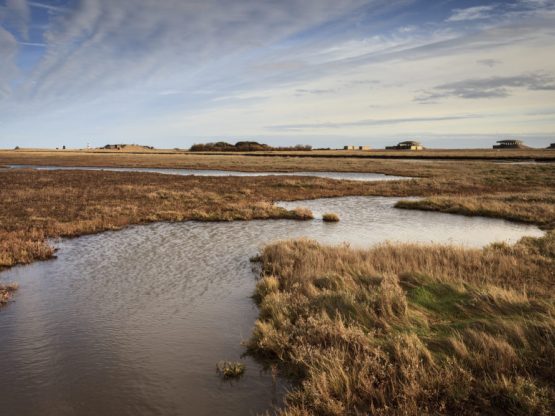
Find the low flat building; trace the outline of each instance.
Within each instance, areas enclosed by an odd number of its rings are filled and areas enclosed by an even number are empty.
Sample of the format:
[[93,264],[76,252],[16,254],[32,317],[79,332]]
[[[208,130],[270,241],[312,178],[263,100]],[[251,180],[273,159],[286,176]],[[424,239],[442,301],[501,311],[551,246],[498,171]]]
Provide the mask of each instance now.
[[343,149],[346,150],[355,150],[355,146],[351,145],[347,145],[346,147],[345,145]]
[[390,146],[386,147],[386,150],[412,150],[414,151],[423,150],[424,148],[421,143],[420,143],[416,141],[403,141],[394,146]]
[[362,146],[358,146],[358,150],[364,151],[369,150],[371,150],[371,147],[369,146],[364,145]]
[[521,140],[515,140],[511,139],[509,140],[502,140],[495,142],[498,144],[493,146],[493,149],[516,149],[527,148]]

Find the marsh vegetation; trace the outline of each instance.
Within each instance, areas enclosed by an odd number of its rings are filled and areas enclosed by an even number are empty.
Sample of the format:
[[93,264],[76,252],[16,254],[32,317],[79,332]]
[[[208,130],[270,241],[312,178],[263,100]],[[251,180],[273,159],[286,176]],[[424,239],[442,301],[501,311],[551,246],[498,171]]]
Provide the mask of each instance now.
[[245,372],[246,368],[245,364],[240,362],[224,361],[220,361],[217,365],[217,372],[225,379],[233,379],[240,378]]
[[277,365],[282,373],[296,382],[296,388],[287,395],[287,407],[278,413],[285,415],[411,414],[550,414],[555,404],[555,306],[553,295],[555,264],[555,234],[549,233],[543,239],[525,238],[515,245],[495,244],[482,249],[465,249],[460,247],[404,244],[397,245],[385,244],[366,250],[356,250],[346,246],[323,246],[311,240],[286,241],[266,246],[261,255],[263,272],[254,296],[260,308],[260,314],[248,346],[251,353]]
[[[414,196],[432,198],[424,203],[406,203],[399,207],[465,213],[469,215],[484,215],[539,224],[547,228],[555,222],[552,202],[555,194],[555,168],[553,164],[502,164],[489,161],[470,160],[453,163],[448,161],[406,160],[402,162],[395,160],[347,157],[332,158],[329,152],[312,151],[310,155],[321,156],[307,158],[293,157],[295,152],[273,153],[274,158],[263,154],[255,157],[244,154],[221,155],[215,154],[166,153],[162,154],[140,153],[119,154],[87,152],[41,152],[1,151],[0,156],[0,165],[19,164],[67,166],[129,167],[215,169],[251,172],[292,172],[296,171],[369,172],[418,178],[412,181],[378,182],[359,187],[358,194],[365,195],[409,197]],[[539,155],[546,155],[555,159],[555,154],[548,150],[511,150],[505,151],[479,150],[430,151],[435,155],[476,155],[501,158],[533,158]],[[343,185],[335,184],[335,195],[353,195],[357,193],[342,192],[339,188]],[[297,199],[311,198],[303,192]],[[266,193],[263,184],[256,192]],[[296,198],[295,192],[290,192],[289,199]],[[211,186],[207,179],[207,187]]]
[[323,214],[322,218],[324,222],[337,222],[340,220],[339,216],[335,213],[327,213]]
[[16,283],[12,283],[10,284],[0,284],[0,307],[8,303],[12,298],[13,293],[18,289],[18,285]]

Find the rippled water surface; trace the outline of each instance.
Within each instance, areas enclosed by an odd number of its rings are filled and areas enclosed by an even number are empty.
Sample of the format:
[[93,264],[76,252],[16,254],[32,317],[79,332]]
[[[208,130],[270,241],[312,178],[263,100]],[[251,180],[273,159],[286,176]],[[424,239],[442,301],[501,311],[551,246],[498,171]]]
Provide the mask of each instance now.
[[214,170],[177,169],[159,168],[132,168],[110,167],[77,167],[55,166],[21,165],[9,165],[10,168],[29,168],[39,170],[80,170],[134,172],[143,172],[167,174],[179,175],[214,176],[304,176],[319,177],[342,180],[376,181],[391,180],[410,179],[412,178],[403,177],[374,173],[346,172],[309,172],[305,171],[299,172],[246,172],[236,171]]
[[479,246],[498,240],[513,241],[524,235],[542,235],[537,228],[497,220],[393,209],[395,198],[355,197],[281,204],[285,206],[310,206],[318,215],[331,210],[340,214],[341,222],[327,225],[319,219],[303,222],[281,220],[222,223],[160,223],[57,242],[58,259],[12,269],[0,274],[0,282],[15,281],[21,284],[14,302],[0,311],[0,414],[13,415],[246,415],[264,411],[280,401],[284,387],[282,382],[263,372],[255,362],[246,357],[247,371],[242,380],[232,383],[222,382],[215,371],[215,364],[221,359],[239,360],[244,350],[240,343],[249,335],[258,312],[249,297],[256,281],[249,259],[265,244],[278,239],[306,236],[328,243],[347,241],[356,246],[367,246],[385,240],[451,242]]

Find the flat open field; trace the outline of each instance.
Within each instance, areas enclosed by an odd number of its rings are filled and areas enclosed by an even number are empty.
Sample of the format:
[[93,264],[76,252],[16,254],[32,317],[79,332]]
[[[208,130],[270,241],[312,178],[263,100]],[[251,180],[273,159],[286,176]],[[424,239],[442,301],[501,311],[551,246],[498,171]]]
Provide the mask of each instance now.
[[430,198],[423,201],[399,204],[403,208],[415,208],[473,215],[495,216],[520,221],[535,223],[548,228],[555,223],[554,199],[555,179],[555,165],[549,163],[539,164],[505,164],[482,160],[448,161],[366,159],[356,158],[303,158],[275,156],[271,157],[263,156],[253,157],[235,154],[225,155],[203,154],[167,154],[93,153],[68,151],[52,152],[39,151],[35,152],[6,151],[0,153],[0,165],[19,164],[62,166],[138,167],[235,170],[240,171],[264,171],[283,172],[306,171],[369,172],[420,178],[416,181],[374,183],[363,186],[366,194],[386,196],[422,196]]
[[[302,151],[282,151],[239,153],[231,152],[190,152],[179,150],[169,150],[161,149],[136,151],[96,149],[92,150],[70,150],[23,149],[19,150],[0,150],[0,164],[7,164],[25,160],[30,164],[52,164],[82,166],[110,166],[113,162],[120,166],[165,167],[173,167],[204,168],[205,164],[220,161],[221,169],[236,169],[241,167],[241,162],[248,166],[269,164],[268,169],[279,169],[269,162],[269,158],[295,158],[310,159],[314,158],[349,159],[421,159],[476,160],[555,161],[555,150],[541,149],[508,149],[504,150],[482,149],[462,149],[458,150],[444,149],[434,149],[419,151],[374,150],[364,151],[324,150]],[[261,162],[243,162],[243,157],[254,158],[262,158]],[[221,158],[231,158],[231,161],[225,161]]]

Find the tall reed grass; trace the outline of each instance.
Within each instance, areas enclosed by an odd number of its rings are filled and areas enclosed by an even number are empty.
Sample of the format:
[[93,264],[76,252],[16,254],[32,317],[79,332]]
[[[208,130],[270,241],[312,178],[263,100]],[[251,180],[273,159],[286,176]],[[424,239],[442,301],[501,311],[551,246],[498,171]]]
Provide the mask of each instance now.
[[297,386],[286,397],[287,406],[278,413],[285,415],[411,414],[476,414],[549,415],[555,407],[555,233],[548,233],[546,237],[537,239],[527,238],[512,246],[497,244],[481,249],[467,249],[453,246],[401,245],[384,244],[369,250],[356,250],[346,246],[325,247],[311,240],[286,241],[270,245],[261,254],[263,272],[254,296],[261,312],[247,346],[251,353],[278,366],[283,374],[293,379]]

